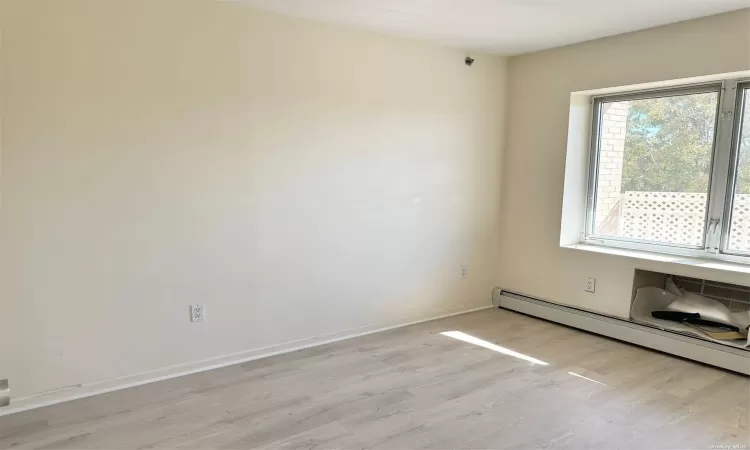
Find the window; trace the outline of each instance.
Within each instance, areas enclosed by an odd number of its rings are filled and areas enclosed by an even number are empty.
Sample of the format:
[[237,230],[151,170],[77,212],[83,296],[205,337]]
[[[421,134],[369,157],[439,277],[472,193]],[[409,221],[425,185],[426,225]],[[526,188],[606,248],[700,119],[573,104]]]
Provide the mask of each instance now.
[[732,80],[721,83],[664,90],[622,94],[594,98],[594,110],[585,238],[590,243],[691,255],[720,255],[724,258],[750,262],[750,132],[750,83]]
[[732,163],[732,180],[730,192],[730,206],[727,210],[727,217],[728,231],[724,245],[728,253],[733,253],[750,255],[750,109],[750,85],[740,86],[740,101],[738,102],[734,149]]

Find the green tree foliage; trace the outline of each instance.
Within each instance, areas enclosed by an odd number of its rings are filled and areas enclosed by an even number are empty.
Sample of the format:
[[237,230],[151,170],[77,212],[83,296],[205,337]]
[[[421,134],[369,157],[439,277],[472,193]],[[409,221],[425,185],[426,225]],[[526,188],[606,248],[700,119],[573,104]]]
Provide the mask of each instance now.
[[[681,192],[708,192],[716,118],[717,93],[707,93],[630,101],[627,121],[627,133],[625,141],[625,154],[623,166],[622,191]],[[750,193],[750,112],[744,116],[744,132],[742,138],[738,179],[738,193]]]

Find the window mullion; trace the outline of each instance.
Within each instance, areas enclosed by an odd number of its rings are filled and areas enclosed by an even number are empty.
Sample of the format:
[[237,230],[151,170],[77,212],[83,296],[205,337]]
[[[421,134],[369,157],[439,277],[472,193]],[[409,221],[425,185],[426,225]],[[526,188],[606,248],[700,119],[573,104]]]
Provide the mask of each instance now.
[[[730,167],[728,174],[721,243],[720,252],[729,252],[730,232],[737,180],[739,167],[740,135],[742,129],[743,111],[747,106],[742,99],[742,95],[743,87],[747,88],[747,82],[737,82],[731,96],[732,102],[727,108],[732,108],[732,113],[727,113],[732,119],[732,128],[730,138]],[[748,252],[739,251],[737,254],[747,254]]]
[[737,80],[728,80],[723,83],[718,107],[716,135],[712,166],[710,193],[707,211],[707,224],[705,245],[707,252],[718,253],[728,228],[725,222],[725,207],[727,200],[731,159],[732,136],[734,125],[733,119],[737,89]]
[[601,101],[593,101],[593,114],[589,161],[588,185],[587,189],[586,208],[584,239],[594,233],[594,220],[598,174],[599,144],[599,140],[601,120]]

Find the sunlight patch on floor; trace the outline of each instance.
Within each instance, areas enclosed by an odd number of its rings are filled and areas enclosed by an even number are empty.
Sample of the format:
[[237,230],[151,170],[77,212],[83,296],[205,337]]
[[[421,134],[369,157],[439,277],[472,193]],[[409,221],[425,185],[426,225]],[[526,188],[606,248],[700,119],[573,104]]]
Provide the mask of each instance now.
[[475,337],[459,331],[446,331],[439,334],[472,344],[510,356],[518,358],[532,363],[546,366],[548,363],[518,352],[512,350],[492,343]]
[[594,380],[576,373],[572,372],[568,372],[568,374],[569,374],[576,377],[590,381],[598,384],[607,386],[607,384]]

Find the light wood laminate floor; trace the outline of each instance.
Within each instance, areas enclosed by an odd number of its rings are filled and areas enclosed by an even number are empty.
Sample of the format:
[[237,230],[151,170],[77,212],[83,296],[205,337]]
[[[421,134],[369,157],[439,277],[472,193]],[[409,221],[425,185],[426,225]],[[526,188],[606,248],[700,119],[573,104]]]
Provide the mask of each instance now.
[[[706,449],[721,445],[749,446],[748,413],[750,406],[750,381],[746,377],[511,312],[493,309],[426,323],[238,365],[0,418],[0,448],[64,448],[87,449],[163,448],[302,448],[306,449],[349,448],[398,449],[437,448],[680,448]],[[548,364],[534,364],[522,358],[526,355]],[[469,336],[486,341],[464,342]],[[451,331],[465,334],[440,334]]]

